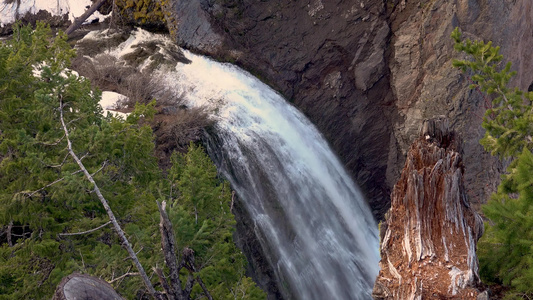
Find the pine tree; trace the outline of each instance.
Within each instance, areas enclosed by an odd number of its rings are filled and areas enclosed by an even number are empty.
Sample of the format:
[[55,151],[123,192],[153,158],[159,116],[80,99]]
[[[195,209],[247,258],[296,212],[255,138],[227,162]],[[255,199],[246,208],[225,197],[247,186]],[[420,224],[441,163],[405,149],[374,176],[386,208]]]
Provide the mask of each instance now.
[[533,225],[533,156],[530,152],[533,148],[532,134],[533,130],[533,93],[507,88],[509,81],[516,73],[510,71],[511,67],[509,62],[501,69],[503,56],[499,54],[499,47],[492,47],[491,42],[487,43],[479,41],[462,40],[460,31],[456,28],[452,34],[456,50],[468,54],[471,60],[456,60],[452,63],[466,72],[473,72],[471,88],[479,88],[484,92],[493,96],[492,107],[486,111],[483,121],[483,126],[486,130],[484,138],[480,141],[487,151],[504,158],[510,158],[511,162],[506,174],[503,175],[498,190],[482,208],[489,221],[485,223],[486,231],[479,244],[480,274],[487,282],[499,282],[511,287],[508,298],[529,298],[533,296],[533,235],[531,230]]
[[[66,69],[75,53],[66,42],[66,36],[60,32],[50,44],[51,30],[42,23],[35,28],[15,26],[13,39],[0,47],[0,67],[2,76],[0,80],[0,119],[1,141],[0,184],[3,188],[0,197],[0,221],[4,226],[5,245],[1,248],[0,267],[4,297],[11,299],[42,298],[49,296],[61,278],[75,270],[87,271],[87,265],[100,264],[90,259],[90,254],[98,244],[95,240],[61,236],[67,232],[84,231],[105,223],[108,219],[100,203],[94,197],[94,187],[85,178],[68,151],[66,136],[60,121],[61,115],[69,129],[74,152],[83,159],[83,164],[101,185],[102,193],[111,195],[111,205],[117,212],[125,212],[118,217],[122,219],[131,217],[131,211],[138,197],[137,186],[145,184],[158,173],[153,155],[152,133],[150,127],[138,125],[139,115],[149,113],[149,108],[141,107],[125,121],[104,117],[98,104],[100,93],[92,89],[89,82]],[[118,262],[125,254],[113,251]],[[110,243],[120,245],[115,236]],[[151,203],[151,209],[155,214],[155,204]]]
[[[142,297],[147,290],[116,233],[109,224],[109,218],[95,194],[96,187],[107,200],[141,264],[146,267],[164,266],[158,227],[159,215],[156,198],[170,200],[173,204],[171,209],[177,240],[185,247],[194,251],[196,262],[190,263],[191,271],[182,270],[182,277],[192,276],[196,283],[204,281],[211,294],[222,300],[238,290],[243,299],[261,299],[265,296],[244,273],[245,260],[233,243],[231,236],[234,220],[229,210],[229,185],[218,180],[215,168],[201,148],[193,146],[187,155],[175,155],[175,165],[166,179],[156,164],[152,130],[143,120],[153,116],[155,104],[139,105],[125,120],[103,115],[99,103],[101,93],[91,88],[90,82],[67,69],[75,53],[66,42],[66,36],[60,33],[53,39],[49,27],[38,23],[36,28],[15,26],[13,39],[0,46],[0,299],[49,299],[60,280],[75,271],[98,276],[110,282],[126,298]],[[73,156],[79,157],[96,185],[87,180]],[[207,294],[195,283],[192,296],[200,298]],[[153,276],[152,284],[157,283],[157,276]]]
[[[176,229],[176,240],[178,245],[193,250],[196,258],[194,268],[212,295],[214,299],[264,299],[265,295],[251,280],[244,275],[246,263],[245,257],[236,247],[232,239],[235,221],[230,210],[232,198],[229,183],[218,179],[216,168],[202,148],[191,143],[186,154],[174,153],[171,158],[173,165],[169,173],[169,179],[173,188],[170,218]],[[193,300],[200,298],[203,293],[201,285],[194,285],[191,296]],[[188,276],[190,272],[185,272],[184,277]]]

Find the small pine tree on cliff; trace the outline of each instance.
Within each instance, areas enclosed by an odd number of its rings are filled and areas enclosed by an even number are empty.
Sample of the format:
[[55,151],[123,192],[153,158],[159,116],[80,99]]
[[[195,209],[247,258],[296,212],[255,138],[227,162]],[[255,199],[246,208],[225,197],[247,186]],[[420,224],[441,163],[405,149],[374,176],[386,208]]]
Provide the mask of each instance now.
[[499,47],[495,47],[489,42],[462,40],[460,31],[456,28],[452,34],[456,50],[467,54],[471,58],[466,60],[455,60],[452,64],[466,72],[473,72],[471,88],[478,88],[492,97],[492,107],[486,111],[482,125],[486,130],[485,137],[479,142],[492,154],[511,159],[510,165],[497,191],[482,209],[489,221],[485,224],[487,230],[479,245],[480,273],[484,280],[491,282],[497,281],[512,288],[509,297],[533,297],[533,156],[530,152],[533,148],[533,109],[532,105],[533,93],[507,88],[509,81],[516,73],[510,71],[511,63],[501,67],[503,57],[499,52]]

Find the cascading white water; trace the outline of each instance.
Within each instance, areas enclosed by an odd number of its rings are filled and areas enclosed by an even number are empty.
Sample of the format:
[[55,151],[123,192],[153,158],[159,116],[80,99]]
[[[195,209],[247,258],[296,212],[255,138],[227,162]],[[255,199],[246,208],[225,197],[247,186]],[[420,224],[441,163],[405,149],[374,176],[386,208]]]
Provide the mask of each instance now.
[[[255,225],[254,229],[263,246],[269,253],[269,262],[276,274],[279,285],[286,288],[292,297],[299,299],[369,299],[374,281],[378,273],[379,249],[376,223],[362,195],[322,136],[303,114],[290,105],[275,91],[248,73],[233,65],[216,62],[207,58],[186,52],[191,64],[178,64],[174,71],[165,71],[160,76],[169,88],[184,96],[190,106],[207,107],[216,121],[215,136],[218,167],[238,193]],[[138,31],[115,53],[128,52],[127,48],[148,37],[149,33]]]

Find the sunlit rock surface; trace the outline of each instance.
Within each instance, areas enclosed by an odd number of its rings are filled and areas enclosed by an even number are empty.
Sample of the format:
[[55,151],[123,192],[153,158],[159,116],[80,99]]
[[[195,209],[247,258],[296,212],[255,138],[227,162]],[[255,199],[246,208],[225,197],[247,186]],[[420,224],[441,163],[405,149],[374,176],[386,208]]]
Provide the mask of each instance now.
[[463,168],[460,143],[454,132],[449,129],[449,121],[443,117],[424,122],[419,137],[410,148],[402,174],[392,193],[392,206],[382,227],[382,234],[380,272],[376,281],[373,293],[374,299],[420,299],[439,298],[476,299],[479,292],[475,287],[479,282],[476,248],[477,242],[483,233],[483,223],[481,218],[468,203],[463,182]]

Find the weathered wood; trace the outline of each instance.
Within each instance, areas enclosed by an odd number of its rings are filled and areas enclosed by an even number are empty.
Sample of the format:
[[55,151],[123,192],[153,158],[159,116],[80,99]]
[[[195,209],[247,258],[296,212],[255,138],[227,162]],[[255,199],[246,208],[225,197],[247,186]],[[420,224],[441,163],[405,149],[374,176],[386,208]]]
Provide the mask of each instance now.
[[73,23],[69,26],[65,32],[68,35],[70,35],[82,25],[84,21],[98,9],[106,2],[109,0],[99,0],[95,2],[94,2],[92,6],[83,14],[79,17],[75,19]]
[[373,295],[374,299],[424,299],[429,298],[452,299],[476,299],[479,292],[475,287],[479,282],[477,257],[475,251],[477,242],[483,232],[483,223],[481,218],[468,203],[463,181],[463,169],[460,142],[451,129],[447,119],[441,117],[424,122],[420,132],[420,136],[413,144],[409,150],[404,168],[400,179],[394,187],[391,197],[391,207],[387,217],[385,229],[382,235],[380,271],[374,287]]
[[199,284],[204,292],[205,296],[210,300],[214,300],[213,299],[204,283],[203,282],[200,276],[197,276],[196,279]]
[[62,279],[57,288],[52,300],[87,300],[91,299],[108,300],[123,300],[124,298],[119,295],[112,287],[112,286],[103,280],[96,277],[83,274],[74,273]]
[[179,275],[180,268],[178,264],[176,252],[176,243],[173,232],[172,225],[165,210],[166,204],[165,200],[161,203],[157,202],[158,207],[160,214],[160,228],[162,249],[164,254],[166,264],[169,269],[170,287],[169,296],[174,297],[170,299],[186,299],[181,288],[181,282]]
[[73,233],[60,233],[57,235],[62,236],[70,236],[81,235],[91,233],[100,229],[112,223],[109,221],[95,228],[85,231]]
[[13,247],[12,238],[12,233],[13,221],[10,221],[7,227],[7,231],[6,232],[8,245],[9,247]]

